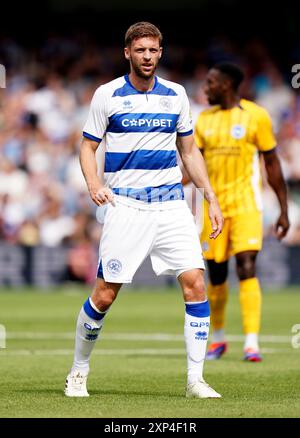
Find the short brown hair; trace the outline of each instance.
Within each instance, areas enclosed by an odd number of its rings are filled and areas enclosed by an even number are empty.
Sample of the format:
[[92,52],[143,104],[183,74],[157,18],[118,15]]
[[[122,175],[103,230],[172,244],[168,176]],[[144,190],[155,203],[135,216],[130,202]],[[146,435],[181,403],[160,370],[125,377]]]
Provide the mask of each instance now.
[[162,35],[159,29],[154,25],[148,22],[139,22],[130,26],[125,35],[125,47],[129,47],[134,39],[146,37],[156,37],[160,40],[159,41],[160,46],[162,42]]

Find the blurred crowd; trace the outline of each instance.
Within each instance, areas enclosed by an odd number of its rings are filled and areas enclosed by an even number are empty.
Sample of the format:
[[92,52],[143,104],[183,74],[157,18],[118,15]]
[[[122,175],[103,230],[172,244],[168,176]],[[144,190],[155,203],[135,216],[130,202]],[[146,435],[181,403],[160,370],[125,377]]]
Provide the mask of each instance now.
[[[0,239],[15,244],[56,246],[64,243],[70,246],[69,258],[70,275],[82,279],[89,278],[95,249],[98,245],[101,229],[96,219],[95,208],[87,193],[78,158],[82,129],[86,119],[90,101],[94,91],[99,85],[125,73],[127,68],[121,48],[102,48],[82,35],[78,39],[50,36],[37,48],[25,48],[12,39],[0,39],[0,62],[6,67],[7,73],[6,89],[0,89]],[[260,41],[249,43],[246,54],[238,51],[227,42],[215,41],[199,54],[195,50],[172,47],[167,48],[166,61],[162,60],[158,75],[183,84],[186,88],[190,98],[194,118],[207,105],[202,87],[209,63],[226,59],[235,61],[241,64],[247,75],[240,93],[245,97],[252,99],[267,109],[271,115],[278,144],[278,150],[285,177],[289,186],[289,201],[291,229],[285,241],[286,245],[300,245],[300,96]],[[276,197],[264,180],[264,219],[265,235],[271,234],[278,207]]]

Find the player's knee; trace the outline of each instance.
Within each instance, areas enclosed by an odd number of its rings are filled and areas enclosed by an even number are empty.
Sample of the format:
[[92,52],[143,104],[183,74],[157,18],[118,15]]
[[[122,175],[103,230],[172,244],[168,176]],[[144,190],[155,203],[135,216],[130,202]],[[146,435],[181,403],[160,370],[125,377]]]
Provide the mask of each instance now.
[[225,283],[225,282],[227,278],[227,273],[223,272],[219,272],[218,274],[210,275],[210,281],[213,286],[217,286],[222,284]]
[[245,259],[240,261],[241,262],[237,262],[237,274],[240,280],[245,280],[250,278],[255,277],[255,263],[252,259],[246,258]]
[[228,263],[227,261],[220,263],[216,263],[216,262],[212,260],[208,260],[207,262],[209,270],[209,275],[210,281],[213,286],[221,285],[221,284],[225,283],[226,280],[228,275]]
[[201,301],[205,300],[206,298],[206,293],[205,284],[203,276],[197,276],[196,278],[186,284],[183,289],[184,293],[184,298],[186,302]]

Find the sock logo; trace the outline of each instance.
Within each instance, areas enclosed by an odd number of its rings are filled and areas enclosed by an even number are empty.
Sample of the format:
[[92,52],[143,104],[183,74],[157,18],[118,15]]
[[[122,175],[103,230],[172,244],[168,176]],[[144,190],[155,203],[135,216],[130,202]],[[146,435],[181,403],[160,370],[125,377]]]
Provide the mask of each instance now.
[[199,331],[195,333],[195,339],[198,340],[207,340],[208,336],[208,333],[205,331]]
[[91,341],[93,341],[97,339],[100,331],[102,327],[95,327],[93,328],[90,324],[86,323],[84,323],[84,328],[85,326],[86,332],[85,339]]
[[190,322],[190,326],[193,327],[200,327],[198,328],[205,327],[209,327],[209,322],[205,322],[201,321],[202,322],[197,323],[199,322]]

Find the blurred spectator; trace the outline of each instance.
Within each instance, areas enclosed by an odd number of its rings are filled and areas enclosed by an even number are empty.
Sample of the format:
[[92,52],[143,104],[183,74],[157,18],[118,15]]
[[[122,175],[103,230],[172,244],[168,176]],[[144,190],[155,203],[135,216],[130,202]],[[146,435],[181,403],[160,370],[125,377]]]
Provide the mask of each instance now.
[[258,104],[266,108],[271,116],[273,123],[275,133],[277,134],[280,128],[281,122],[286,112],[293,102],[294,93],[292,88],[284,82],[283,76],[275,65],[269,62],[264,66],[264,70],[254,79],[254,83],[257,87],[259,81],[261,86],[256,91]]
[[71,216],[64,214],[62,206],[61,198],[58,193],[53,191],[49,191],[46,196],[43,210],[39,219],[40,233],[40,240],[41,244],[48,246],[55,246],[59,245],[63,242],[65,238],[73,234],[75,227],[75,220]]

